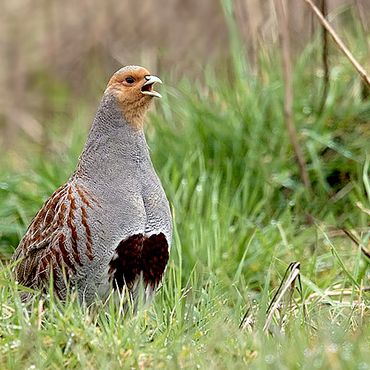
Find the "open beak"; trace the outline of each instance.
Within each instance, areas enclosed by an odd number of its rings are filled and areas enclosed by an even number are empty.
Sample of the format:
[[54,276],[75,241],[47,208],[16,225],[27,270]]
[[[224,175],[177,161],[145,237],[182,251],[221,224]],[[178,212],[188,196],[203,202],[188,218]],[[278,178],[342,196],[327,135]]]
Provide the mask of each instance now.
[[150,75],[148,75],[144,77],[146,81],[143,85],[141,89],[142,94],[156,97],[160,98],[163,96],[157,92],[153,90],[153,86],[155,83],[159,83],[162,84],[162,82],[158,77]]

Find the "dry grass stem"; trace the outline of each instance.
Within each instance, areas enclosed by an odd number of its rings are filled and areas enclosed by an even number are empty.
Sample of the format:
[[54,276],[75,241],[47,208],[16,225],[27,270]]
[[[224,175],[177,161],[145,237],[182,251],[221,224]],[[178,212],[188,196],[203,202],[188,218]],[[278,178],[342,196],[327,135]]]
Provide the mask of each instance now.
[[345,234],[346,235],[358,246],[360,246],[362,252],[366,257],[370,259],[370,251],[366,249],[364,245],[362,243],[351,231],[344,228],[342,229]]
[[[319,111],[320,116],[323,111],[326,101],[330,84],[329,72],[328,49],[328,33],[325,27],[323,25],[322,28],[322,63],[324,72],[323,83],[323,89],[320,106]],[[320,3],[321,11],[324,17],[328,16],[327,15],[327,5],[326,0],[321,0]]]
[[239,329],[247,330],[248,332],[252,332],[254,324],[254,317],[251,306],[250,308],[249,306],[243,317],[239,326]]
[[328,31],[339,48],[342,51],[352,64],[360,75],[364,82],[370,87],[370,78],[363,66],[357,61],[350,51],[345,45],[336,32],[320,11],[312,1],[313,0],[304,0],[312,9],[321,23],[326,29]]
[[[333,298],[338,297],[342,298],[345,297],[349,297],[351,298],[354,294],[354,292],[357,293],[359,298],[363,292],[368,292],[370,291],[370,287],[363,287],[360,289],[355,289],[355,290],[351,288],[350,289],[330,290],[325,290],[325,296],[328,297]],[[306,299],[306,303],[309,303],[318,298],[319,298],[321,302],[324,298],[320,294],[316,293],[311,293]],[[347,303],[349,302],[345,302],[341,301],[340,303]]]
[[292,301],[290,300],[295,287],[295,283],[297,278],[299,279],[300,273],[300,262],[292,262],[287,269],[285,273],[281,283],[270,304],[267,310],[267,316],[263,331],[267,332],[271,324],[274,313],[278,310],[284,297],[288,293],[289,297],[288,302]]

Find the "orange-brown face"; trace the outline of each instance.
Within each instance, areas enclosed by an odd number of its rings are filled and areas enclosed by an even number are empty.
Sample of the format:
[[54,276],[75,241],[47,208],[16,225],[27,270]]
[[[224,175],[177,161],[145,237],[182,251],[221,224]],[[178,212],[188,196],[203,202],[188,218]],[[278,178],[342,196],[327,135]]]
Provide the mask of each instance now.
[[157,77],[150,74],[149,71],[142,67],[136,66],[128,66],[121,69],[114,74],[107,85],[106,93],[112,93],[117,99],[127,122],[137,128],[141,128],[143,125],[144,118],[153,97],[162,97],[159,93],[153,90],[153,86],[156,82],[161,83],[161,80]]

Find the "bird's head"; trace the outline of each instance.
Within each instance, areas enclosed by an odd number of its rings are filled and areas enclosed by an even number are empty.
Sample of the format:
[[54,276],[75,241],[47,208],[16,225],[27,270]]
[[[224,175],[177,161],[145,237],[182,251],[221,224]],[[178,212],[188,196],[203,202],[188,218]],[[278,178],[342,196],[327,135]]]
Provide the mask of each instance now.
[[155,83],[162,83],[162,81],[157,77],[153,75],[145,68],[138,66],[126,66],[117,71],[111,78],[104,93],[107,94],[112,94],[117,100],[119,106],[122,110],[125,120],[136,128],[142,128],[145,116],[153,97],[161,98],[161,95],[152,89]]

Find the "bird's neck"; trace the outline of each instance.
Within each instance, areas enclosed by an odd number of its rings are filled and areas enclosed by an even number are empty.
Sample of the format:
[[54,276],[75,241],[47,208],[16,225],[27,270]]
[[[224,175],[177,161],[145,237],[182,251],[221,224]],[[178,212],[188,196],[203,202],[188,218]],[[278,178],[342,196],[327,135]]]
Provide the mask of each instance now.
[[135,167],[143,163],[150,162],[150,157],[143,129],[129,123],[125,120],[122,112],[119,107],[115,98],[111,94],[103,97],[97,112],[87,139],[84,150],[80,157],[79,164],[76,173],[81,176],[93,177],[98,176],[102,176],[108,178],[118,176],[126,172],[128,168]]

